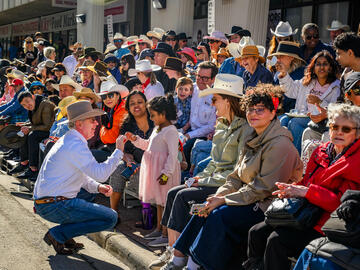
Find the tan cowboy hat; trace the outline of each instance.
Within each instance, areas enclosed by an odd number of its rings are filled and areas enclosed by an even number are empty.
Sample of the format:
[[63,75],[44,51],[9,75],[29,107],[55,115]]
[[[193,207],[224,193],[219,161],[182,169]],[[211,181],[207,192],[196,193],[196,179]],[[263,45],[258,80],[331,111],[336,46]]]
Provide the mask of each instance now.
[[253,56],[258,58],[260,62],[261,63],[265,63],[265,58],[259,54],[259,50],[257,46],[253,45],[248,45],[243,48],[242,47],[240,58]]
[[266,58],[270,59],[274,56],[284,55],[286,56],[290,56],[300,60],[306,64],[306,61],[300,57],[301,53],[300,49],[299,44],[295,42],[285,41],[281,41],[279,44],[275,53],[268,55],[268,57]]
[[56,109],[60,110],[60,111],[57,116],[56,119],[58,121],[64,117],[67,117],[67,114],[66,107],[71,104],[77,101],[78,100],[74,97],[76,96],[69,96],[64,98],[59,102],[57,109],[56,107]]
[[161,40],[163,35],[165,34],[165,31],[163,29],[156,27],[152,30],[147,32],[147,34],[146,34],[149,38],[154,37],[158,39],[159,40]]
[[76,91],[80,91],[82,87],[81,85],[77,83],[68,75],[63,75],[61,78],[60,83],[58,84],[52,84],[52,85],[55,89],[59,91],[59,86],[62,85],[69,85],[75,88]]
[[77,51],[79,47],[80,48],[83,48],[82,44],[79,42],[78,42],[74,43],[74,44],[69,46],[69,49],[72,51]]
[[93,109],[90,102],[85,100],[81,100],[83,101],[78,101],[71,104],[66,107],[68,119],[62,123],[74,122],[79,120],[83,120],[94,117],[100,116],[105,114],[105,112],[99,109]]
[[151,47],[153,46],[153,42],[145,35],[140,35],[139,39],[136,41],[139,43],[145,43],[149,44],[150,48]]
[[240,77],[236,75],[231,74],[227,74],[221,73],[223,74],[218,74],[216,75],[213,87],[205,89],[199,92],[199,97],[201,97],[213,94],[222,94],[232,96],[239,98],[241,98],[244,93],[243,87],[244,83],[244,80]]
[[225,56],[226,58],[230,57],[230,55],[227,49],[225,48],[220,48],[218,52],[218,53],[215,54],[215,56],[216,60],[218,56]]
[[96,103],[101,102],[101,98],[95,93],[94,93],[92,89],[88,88],[83,88],[78,92],[76,92],[72,95],[78,99],[83,96],[87,97],[91,99]]

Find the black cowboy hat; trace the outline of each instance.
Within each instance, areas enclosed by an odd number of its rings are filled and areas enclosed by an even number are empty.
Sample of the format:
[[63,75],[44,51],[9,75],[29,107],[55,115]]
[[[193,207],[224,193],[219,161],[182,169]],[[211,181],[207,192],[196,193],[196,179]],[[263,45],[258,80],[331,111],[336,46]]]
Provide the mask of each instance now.
[[203,50],[199,49],[199,46],[204,46],[209,56],[210,56],[211,52],[211,51],[210,47],[208,43],[202,41],[202,42],[199,43],[196,47],[192,47],[193,50],[196,51],[201,51]]
[[24,145],[26,140],[25,136],[21,137],[17,135],[21,128],[20,126],[13,125],[9,125],[5,127],[0,131],[0,145],[13,149],[17,149]]
[[187,40],[192,38],[193,37],[188,37],[187,38],[186,33],[182,32],[183,33],[179,33],[177,36],[177,39],[180,40]]
[[182,63],[180,59],[175,57],[168,57],[165,62],[163,69],[167,69],[174,70],[180,72],[183,70]]
[[231,31],[230,33],[226,34],[226,36],[231,36],[235,34],[238,34],[239,31],[243,30],[243,28],[239,26],[232,26]]
[[172,48],[169,44],[162,42],[158,42],[157,46],[156,47],[153,51],[155,54],[155,52],[159,52],[167,54],[168,56],[175,57],[175,54]]
[[170,30],[168,31],[163,35],[166,36],[175,36],[176,37],[177,36],[175,31],[174,30]]

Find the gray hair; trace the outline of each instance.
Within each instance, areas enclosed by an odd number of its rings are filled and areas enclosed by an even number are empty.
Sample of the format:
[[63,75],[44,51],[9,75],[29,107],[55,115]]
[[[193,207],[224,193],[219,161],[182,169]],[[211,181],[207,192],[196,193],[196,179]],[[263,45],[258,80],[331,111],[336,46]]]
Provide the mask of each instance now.
[[48,48],[47,46],[44,50],[44,56],[47,58],[49,58],[52,53],[55,52],[55,48],[50,46]]
[[318,34],[319,32],[319,28],[317,24],[313,23],[308,23],[306,24],[302,27],[301,36],[305,36],[305,32],[310,29],[312,29],[316,31]]
[[[347,104],[344,103],[338,104],[333,103],[328,106],[327,114],[328,112],[328,124],[333,124],[337,118],[344,118],[354,123],[357,128],[360,128],[360,107]],[[359,130],[357,130],[357,135],[359,132]]]
[[69,121],[68,124],[69,129],[74,129],[75,127],[75,122],[73,122]]

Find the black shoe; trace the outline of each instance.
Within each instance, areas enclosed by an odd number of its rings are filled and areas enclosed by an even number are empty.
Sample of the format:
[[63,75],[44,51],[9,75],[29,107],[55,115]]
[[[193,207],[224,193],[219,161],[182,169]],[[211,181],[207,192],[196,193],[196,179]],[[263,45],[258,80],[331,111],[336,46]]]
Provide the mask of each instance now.
[[14,152],[10,152],[12,153],[3,156],[4,159],[9,160],[13,159],[15,157],[15,153]]
[[29,166],[27,165],[22,165],[20,162],[19,164],[9,171],[9,173],[10,175],[22,172]]
[[22,173],[18,176],[17,177],[17,178],[22,179],[31,179],[29,178],[33,179],[35,176],[35,181],[38,174],[38,171],[32,171],[29,167],[27,170]]

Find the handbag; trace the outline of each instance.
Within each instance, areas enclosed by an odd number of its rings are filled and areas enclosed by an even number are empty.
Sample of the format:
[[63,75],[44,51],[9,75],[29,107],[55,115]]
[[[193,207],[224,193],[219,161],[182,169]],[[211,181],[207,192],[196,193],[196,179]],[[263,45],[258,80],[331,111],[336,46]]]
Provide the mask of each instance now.
[[275,228],[278,227],[289,227],[301,230],[306,230],[314,227],[314,226],[321,216],[323,210],[319,207],[313,204],[309,203],[307,199],[303,198],[288,198],[284,199],[275,199],[268,208],[264,214],[265,216],[265,223]]

